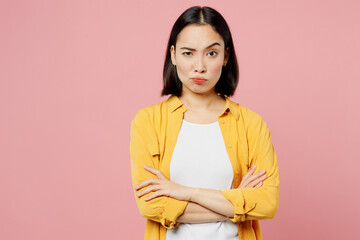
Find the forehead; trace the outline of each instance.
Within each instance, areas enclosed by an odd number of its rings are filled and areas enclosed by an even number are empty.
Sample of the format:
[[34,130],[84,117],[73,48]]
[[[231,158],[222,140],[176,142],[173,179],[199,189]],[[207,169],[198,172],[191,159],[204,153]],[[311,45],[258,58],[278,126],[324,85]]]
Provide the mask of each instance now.
[[208,24],[204,25],[199,25],[191,24],[193,25],[189,25],[182,29],[182,30],[178,35],[176,46],[177,44],[179,47],[183,47],[204,48],[215,42],[219,42],[224,47],[224,43],[223,39],[220,34],[219,34],[213,29],[211,25]]

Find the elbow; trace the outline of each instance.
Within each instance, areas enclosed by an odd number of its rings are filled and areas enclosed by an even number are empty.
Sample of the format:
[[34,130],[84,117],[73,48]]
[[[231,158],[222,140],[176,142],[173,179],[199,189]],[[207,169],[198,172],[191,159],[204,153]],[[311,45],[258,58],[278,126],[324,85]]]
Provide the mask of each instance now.
[[276,203],[266,203],[268,204],[256,205],[256,206],[253,210],[248,212],[244,214],[245,216],[239,221],[252,220],[264,220],[271,219],[275,218],[278,208],[278,204]]
[[278,191],[275,191],[268,195],[263,195],[263,196],[262,200],[256,203],[254,208],[247,212],[246,215],[245,220],[262,220],[271,219],[275,218],[276,215],[278,210],[279,204],[279,198]]
[[168,228],[174,228],[173,223],[164,217],[164,212],[162,207],[151,204],[141,199],[139,199],[138,204],[138,208],[141,215],[142,216],[147,219],[158,223],[162,225],[163,227]]
[[264,212],[264,219],[271,219],[275,218],[276,215],[278,210],[279,204],[279,199],[278,194],[270,201],[269,201],[265,211]]
[[254,210],[249,212],[244,215],[246,215],[245,218],[242,219],[242,221],[249,220],[264,220],[271,219],[275,218],[278,208],[278,204],[276,203],[268,203],[266,204],[262,204],[262,206],[258,205],[254,208]]
[[184,201],[177,200],[169,197],[163,196],[158,197],[148,201],[142,199],[148,195],[144,195],[136,200],[137,201],[137,205],[141,215],[146,218],[153,221],[157,222],[164,227],[169,229],[172,228],[176,228],[180,223],[175,220],[184,212],[184,211],[188,202]]
[[271,219],[275,218],[276,214],[277,214],[278,206],[278,202],[277,202],[273,204],[270,205],[272,206],[269,206],[269,210],[266,215],[266,218],[264,219]]
[[137,204],[139,211],[141,215],[142,216],[148,219],[159,222],[162,215],[162,209],[159,205],[153,204],[152,204],[149,202],[144,201],[142,198],[138,198],[140,199],[137,199]]

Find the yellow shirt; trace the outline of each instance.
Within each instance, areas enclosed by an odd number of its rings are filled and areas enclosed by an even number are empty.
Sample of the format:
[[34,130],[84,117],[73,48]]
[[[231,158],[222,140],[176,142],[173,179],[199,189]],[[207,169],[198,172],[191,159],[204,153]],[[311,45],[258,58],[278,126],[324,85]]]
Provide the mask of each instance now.
[[[225,198],[229,200],[234,206],[234,216],[228,218],[238,225],[239,239],[243,240],[262,239],[259,220],[273,218],[277,212],[279,200],[279,174],[276,154],[271,139],[271,134],[265,122],[260,115],[241,105],[232,101],[226,96],[226,106],[218,119],[224,141],[232,166],[234,175],[233,180],[234,189],[226,189],[221,191]],[[147,165],[160,170],[170,180],[170,162],[180,129],[186,107],[177,96],[172,95],[166,100],[156,104],[145,107],[138,111],[131,123],[131,131],[130,148],[132,181],[134,186],[144,180],[158,177],[142,168]],[[147,202],[143,200],[152,193],[146,194],[139,198],[135,194],[143,189],[133,192],[141,215],[147,218],[144,239],[149,240],[166,240],[166,228],[176,228],[180,223],[175,221],[184,211],[188,202],[165,196],[158,197]],[[243,189],[237,188],[240,184],[242,178],[254,164],[257,172],[265,168],[267,177],[263,182],[263,186],[256,188],[247,188]]]

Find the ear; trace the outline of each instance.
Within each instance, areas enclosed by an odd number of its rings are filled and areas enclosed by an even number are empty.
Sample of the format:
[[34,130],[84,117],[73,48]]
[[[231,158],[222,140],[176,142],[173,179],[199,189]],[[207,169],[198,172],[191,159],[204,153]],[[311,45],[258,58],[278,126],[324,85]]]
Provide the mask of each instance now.
[[175,50],[175,48],[173,44],[170,49],[171,55],[171,60],[173,65],[176,65]]
[[225,53],[224,56],[225,54],[224,59],[224,65],[226,65],[229,59],[230,51],[229,47],[227,47],[226,51],[225,49]]

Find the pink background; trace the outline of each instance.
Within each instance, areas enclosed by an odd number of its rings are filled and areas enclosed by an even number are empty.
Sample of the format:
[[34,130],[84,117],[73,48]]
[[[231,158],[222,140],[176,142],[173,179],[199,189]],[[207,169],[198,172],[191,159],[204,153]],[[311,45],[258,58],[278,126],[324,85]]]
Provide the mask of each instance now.
[[360,35],[359,0],[291,1],[287,0],[271,1],[121,1],[107,0],[27,1],[1,0],[0,6],[0,240],[142,239],[145,223],[135,204],[130,173],[129,142],[130,121],[140,108],[167,99],[159,97],[162,84],[162,70],[167,40],[173,23],[184,10],[193,5],[207,5],[215,8],[226,18],[232,32],[240,68],[240,82],[236,94],[232,99],[260,114],[269,125],[278,157],[280,173],[280,205],[276,219],[261,221],[264,239],[360,239],[358,223],[360,195],[358,187],[360,116],[360,83]]

